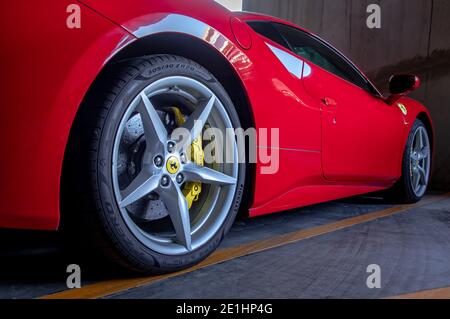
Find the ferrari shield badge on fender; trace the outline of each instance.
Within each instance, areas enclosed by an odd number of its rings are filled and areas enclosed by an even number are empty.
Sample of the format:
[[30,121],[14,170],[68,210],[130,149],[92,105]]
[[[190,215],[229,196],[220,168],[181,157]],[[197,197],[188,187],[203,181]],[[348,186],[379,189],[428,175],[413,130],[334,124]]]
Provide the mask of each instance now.
[[397,105],[405,116],[408,114],[408,111],[405,105],[401,103],[397,103]]

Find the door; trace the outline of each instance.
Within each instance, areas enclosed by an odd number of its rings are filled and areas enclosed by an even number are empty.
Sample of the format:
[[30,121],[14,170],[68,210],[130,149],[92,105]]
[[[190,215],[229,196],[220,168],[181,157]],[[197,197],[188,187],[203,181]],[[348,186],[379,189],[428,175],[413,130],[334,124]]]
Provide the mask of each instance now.
[[320,107],[322,111],[322,160],[323,172],[326,179],[334,181],[365,182],[390,182],[395,180],[398,176],[402,153],[403,127],[402,123],[403,117],[396,107],[388,106],[376,90],[349,61],[329,45],[317,38],[303,31],[281,24],[273,24],[290,45],[291,50],[306,61],[303,70],[302,81],[306,91]]

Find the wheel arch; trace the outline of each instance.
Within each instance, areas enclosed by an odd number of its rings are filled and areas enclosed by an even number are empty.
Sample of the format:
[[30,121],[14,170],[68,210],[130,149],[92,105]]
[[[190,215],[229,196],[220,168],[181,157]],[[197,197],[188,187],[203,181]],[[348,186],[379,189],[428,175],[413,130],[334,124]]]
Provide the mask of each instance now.
[[112,58],[108,64],[116,63],[128,59],[146,55],[161,54],[169,54],[181,56],[191,60],[201,65],[214,75],[224,87],[236,107],[240,117],[241,123],[244,129],[254,126],[254,119],[251,106],[244,84],[232,65],[222,54],[209,44],[202,40],[187,34],[171,32],[164,32],[146,36],[135,41],[129,45]]
[[431,117],[427,112],[423,111],[422,111],[418,113],[417,118],[423,122],[427,131],[429,135],[430,141],[431,151],[430,149],[431,155],[431,160],[430,179],[432,176],[434,167],[435,147],[435,135]]
[[[181,56],[191,60],[201,65],[214,75],[223,86],[230,97],[235,107],[241,122],[242,128],[246,129],[251,127],[255,127],[254,118],[250,102],[244,84],[233,66],[221,52],[203,40],[190,35],[176,32],[163,32],[155,34],[151,34],[133,41],[126,46],[109,59],[102,68],[94,81],[89,88],[77,112],[70,131],[69,137],[64,156],[60,187],[60,197],[62,202],[66,180],[65,166],[66,158],[69,154],[68,149],[75,133],[73,129],[77,119],[83,111],[83,106],[90,95],[89,93],[98,85],[104,84],[105,78],[105,74],[110,67],[117,63],[142,56],[157,54],[171,54]],[[250,207],[253,201],[253,193],[256,170],[256,164],[247,164],[244,192],[242,200],[240,216],[247,216]],[[63,215],[63,207],[60,207],[60,214]]]
[[430,142],[432,150],[430,151],[434,152],[434,130],[433,128],[431,119],[429,115],[425,112],[421,112],[417,115],[417,119],[421,120],[424,124],[426,128],[430,138]]

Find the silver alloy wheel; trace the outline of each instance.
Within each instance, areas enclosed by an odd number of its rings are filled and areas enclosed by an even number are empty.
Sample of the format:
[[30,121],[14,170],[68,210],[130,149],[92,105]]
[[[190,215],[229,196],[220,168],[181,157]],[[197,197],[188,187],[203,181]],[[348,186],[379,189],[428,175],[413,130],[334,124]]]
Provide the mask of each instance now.
[[413,141],[411,146],[410,155],[410,177],[412,189],[414,193],[417,197],[421,197],[425,194],[429,180],[431,163],[431,154],[430,143],[428,134],[426,130],[423,126],[419,126],[414,133]]
[[[207,243],[221,227],[230,211],[237,185],[238,172],[237,145],[233,145],[234,151],[234,163],[216,164],[200,166],[186,159],[186,151],[192,141],[202,134],[205,124],[223,131],[233,126],[225,108],[217,96],[207,87],[195,79],[179,76],[173,76],[161,79],[149,85],[139,93],[124,113],[116,133],[112,157],[112,174],[115,197],[122,216],[130,231],[148,248],[165,255],[178,255],[187,253],[196,249]],[[170,139],[170,133],[164,120],[163,108],[171,105],[158,105],[151,100],[156,100],[161,96],[178,101],[182,100],[194,106],[182,127],[190,131],[190,139],[176,142]],[[139,160],[141,169],[133,175],[131,182],[123,183],[123,170],[124,157],[128,158],[133,151],[123,149],[123,139],[129,139],[124,132],[131,124],[142,129],[145,148]],[[141,225],[130,212],[133,205],[144,202],[145,210],[155,197],[165,205],[173,231],[149,231],[152,221],[147,221]],[[190,208],[181,187],[187,182],[200,182],[207,187],[202,193],[202,199]]]

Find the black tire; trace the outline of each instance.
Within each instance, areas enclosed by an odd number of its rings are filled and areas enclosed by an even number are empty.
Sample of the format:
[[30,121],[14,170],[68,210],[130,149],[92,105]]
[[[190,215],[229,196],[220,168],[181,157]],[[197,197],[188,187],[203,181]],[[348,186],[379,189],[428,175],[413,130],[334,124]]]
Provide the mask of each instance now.
[[70,229],[71,236],[76,236],[75,242],[83,241],[97,250],[109,260],[128,270],[141,273],[156,274],[171,272],[186,268],[198,263],[209,255],[217,248],[223,237],[230,229],[238,212],[244,186],[245,164],[239,164],[238,182],[231,209],[221,227],[206,244],[188,253],[181,255],[163,255],[150,249],[140,242],[128,228],[123,219],[113,194],[110,164],[114,132],[114,128],[120,120],[125,108],[142,89],[154,81],[169,76],[184,76],[192,78],[207,86],[220,100],[225,108],[232,123],[235,128],[241,127],[237,112],[228,94],[214,76],[199,64],[182,57],[171,55],[154,55],[127,60],[108,67],[102,74],[90,90],[80,110],[71,133],[70,142],[66,156],[64,167],[62,204],[64,227]]
[[418,128],[423,127],[426,131],[426,127],[421,120],[417,119],[411,129],[405,148],[403,155],[402,166],[402,177],[392,188],[388,190],[384,193],[384,197],[389,201],[393,203],[400,204],[410,204],[419,202],[424,196],[417,196],[414,191],[412,186],[411,179],[410,168],[411,154],[410,150],[414,139],[414,133]]

